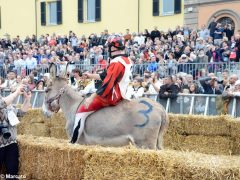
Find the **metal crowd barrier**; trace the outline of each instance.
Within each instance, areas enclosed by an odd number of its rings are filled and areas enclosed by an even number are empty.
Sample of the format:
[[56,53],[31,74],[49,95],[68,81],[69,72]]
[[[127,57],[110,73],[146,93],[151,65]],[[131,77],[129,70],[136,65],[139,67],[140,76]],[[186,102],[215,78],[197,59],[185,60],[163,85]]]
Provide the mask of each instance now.
[[[149,94],[145,93],[144,96],[152,99],[159,102],[160,104],[164,106],[167,112],[178,114],[187,114],[192,115],[190,114],[206,115],[204,116],[211,115],[220,115],[223,113],[224,101],[221,96],[217,95],[195,94],[178,94],[178,97],[175,99],[158,99],[158,95],[156,94]],[[234,98],[229,99],[229,101],[226,109],[227,113],[233,117],[240,117],[240,111],[237,111],[237,109],[240,109],[240,99],[236,97],[232,97]],[[37,91],[32,91],[32,96],[31,100],[32,108],[41,108],[44,101],[45,91],[39,90],[35,90]],[[18,105],[23,103],[23,98],[24,97],[20,96],[19,97],[15,99],[14,104]],[[6,96],[10,94],[10,90],[5,90],[1,92],[1,96]]]
[[206,115],[204,116],[211,115],[220,115],[224,113],[224,103],[227,103],[225,112],[233,117],[240,117],[240,112],[236,110],[240,108],[240,99],[236,97],[230,98],[228,102],[227,102],[223,99],[221,95],[217,95],[195,94],[178,94],[178,97],[175,99],[158,99],[158,95],[156,94],[145,94],[144,96],[155,100],[165,107],[166,111],[171,113],[178,114],[187,114],[192,115],[190,114]]
[[[183,73],[191,74],[195,77],[198,78],[196,77],[206,76],[208,72],[209,73],[215,73],[215,74],[220,76],[222,72],[226,69],[233,73],[240,75],[240,63],[238,62],[217,62],[213,63],[190,63],[178,64],[180,63],[174,64],[167,64],[169,63],[153,65],[149,64],[134,64],[133,67],[133,73],[136,74],[140,74],[142,77],[145,71],[147,70],[151,72],[159,72],[160,75],[163,76],[176,74],[180,72],[185,72]],[[98,64],[89,64],[89,62],[85,61],[81,62],[83,63],[77,64],[69,64],[68,71],[70,72],[75,68],[81,69],[83,71],[93,71],[102,67]],[[49,72],[48,65],[38,65],[36,68],[38,72],[43,74]],[[31,69],[21,68],[16,68],[17,73],[20,74],[24,74],[28,75],[32,71]],[[4,72],[3,68],[0,72],[0,76],[2,77],[6,77],[6,69]],[[66,66],[64,65],[59,65],[60,70],[65,70]]]
[[[33,92],[32,90],[32,95],[31,100],[32,108],[41,108],[43,104],[45,95],[45,91],[41,90],[34,90]],[[13,104],[15,105],[19,105],[23,103],[24,99],[22,95],[18,96],[14,101]],[[12,92],[9,90],[5,90],[1,92],[1,96],[5,97],[6,96],[7,96]]]

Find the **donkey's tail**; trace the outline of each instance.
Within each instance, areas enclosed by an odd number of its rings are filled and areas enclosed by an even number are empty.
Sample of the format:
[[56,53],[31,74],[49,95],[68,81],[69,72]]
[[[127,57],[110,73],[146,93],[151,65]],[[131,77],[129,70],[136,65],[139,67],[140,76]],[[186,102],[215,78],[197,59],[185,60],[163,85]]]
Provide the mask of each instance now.
[[157,143],[157,148],[158,150],[162,150],[163,148],[163,137],[169,125],[169,118],[167,112],[163,111],[166,113],[162,113],[161,118],[161,122],[158,134]]

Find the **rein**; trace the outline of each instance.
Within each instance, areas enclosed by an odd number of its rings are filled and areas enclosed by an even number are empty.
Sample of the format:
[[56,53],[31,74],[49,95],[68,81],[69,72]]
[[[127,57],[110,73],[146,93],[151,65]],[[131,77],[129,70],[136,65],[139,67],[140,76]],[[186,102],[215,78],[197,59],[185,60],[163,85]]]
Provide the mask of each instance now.
[[[58,112],[60,108],[56,111],[53,110],[51,104],[53,101],[57,100],[57,104],[59,105],[59,102],[61,97],[66,91],[66,86],[62,88],[61,88],[55,96],[51,98],[46,102],[48,105],[49,110],[56,113]],[[79,107],[83,102],[86,98],[85,96],[81,102],[80,102],[78,107],[77,109],[77,111]]]

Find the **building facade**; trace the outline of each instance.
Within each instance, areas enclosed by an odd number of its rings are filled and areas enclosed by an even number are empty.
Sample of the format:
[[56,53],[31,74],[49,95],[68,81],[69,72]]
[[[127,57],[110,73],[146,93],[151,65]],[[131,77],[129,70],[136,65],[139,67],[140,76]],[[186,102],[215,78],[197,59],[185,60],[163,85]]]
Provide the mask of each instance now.
[[163,30],[165,31],[169,28],[174,28],[178,25],[183,26],[183,11],[184,5],[183,0],[0,0],[0,37],[4,36],[6,33],[12,36],[20,35],[22,37],[28,35],[37,34],[38,38],[42,34],[47,34],[45,33],[67,34],[71,30],[78,34],[83,34],[88,35],[93,32],[98,33],[102,32],[104,29],[108,29],[109,32],[124,33],[127,28],[132,32],[140,32],[146,29],[152,30],[154,26],[157,26],[159,30]]
[[217,22],[219,22],[223,25],[231,24],[235,31],[236,32],[240,31],[240,1],[238,0],[185,0],[184,5],[184,24],[193,28],[197,28],[201,27],[204,23],[207,27],[209,25],[213,17],[216,17]]

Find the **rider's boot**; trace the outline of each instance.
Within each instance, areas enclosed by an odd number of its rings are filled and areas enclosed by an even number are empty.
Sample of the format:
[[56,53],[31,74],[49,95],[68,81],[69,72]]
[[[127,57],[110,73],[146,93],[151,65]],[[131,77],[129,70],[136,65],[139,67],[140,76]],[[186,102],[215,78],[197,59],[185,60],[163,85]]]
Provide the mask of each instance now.
[[84,129],[84,126],[86,118],[92,113],[95,111],[91,111],[89,112],[85,112],[77,113],[75,117],[75,119],[73,131],[71,142],[71,143],[75,143],[80,137]]

